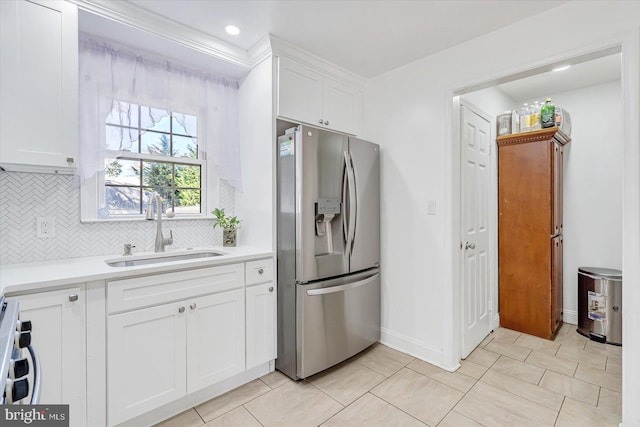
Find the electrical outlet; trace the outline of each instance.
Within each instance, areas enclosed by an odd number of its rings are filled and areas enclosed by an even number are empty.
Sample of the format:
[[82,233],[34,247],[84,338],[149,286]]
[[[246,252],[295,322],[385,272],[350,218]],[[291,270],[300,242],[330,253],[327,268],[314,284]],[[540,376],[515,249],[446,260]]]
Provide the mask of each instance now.
[[37,227],[37,238],[50,238],[55,237],[55,217],[37,217],[36,225]]

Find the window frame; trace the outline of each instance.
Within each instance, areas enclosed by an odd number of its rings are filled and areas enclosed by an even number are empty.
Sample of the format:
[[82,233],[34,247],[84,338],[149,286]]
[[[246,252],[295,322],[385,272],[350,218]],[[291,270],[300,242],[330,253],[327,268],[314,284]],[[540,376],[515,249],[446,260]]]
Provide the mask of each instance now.
[[[212,156],[206,156],[212,143],[206,139],[206,118],[204,112],[197,108],[174,101],[170,106],[159,108],[164,108],[171,113],[175,111],[197,117],[198,135],[198,158],[164,156],[131,152],[122,150],[106,150],[106,120],[102,123],[95,123],[101,128],[97,151],[98,173],[81,184],[80,202],[81,206],[81,223],[96,222],[140,221],[145,220],[144,210],[141,214],[126,214],[111,216],[105,218],[100,216],[99,211],[105,207],[105,176],[104,171],[105,159],[128,159],[164,163],[175,165],[196,165],[201,167],[200,192],[200,213],[177,213],[171,220],[182,220],[205,219],[213,218],[211,202],[219,198],[219,178],[215,172]],[[136,96],[136,100],[125,96],[117,96],[117,101],[153,108],[163,104],[145,96]],[[145,200],[140,200],[142,205]],[[97,98],[96,103],[101,102]]]

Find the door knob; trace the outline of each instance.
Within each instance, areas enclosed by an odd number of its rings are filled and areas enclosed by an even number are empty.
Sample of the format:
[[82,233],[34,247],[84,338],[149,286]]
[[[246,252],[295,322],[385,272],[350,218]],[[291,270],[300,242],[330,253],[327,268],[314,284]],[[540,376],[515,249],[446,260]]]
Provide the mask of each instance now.
[[465,245],[465,249],[475,249],[475,244],[473,243],[466,242]]

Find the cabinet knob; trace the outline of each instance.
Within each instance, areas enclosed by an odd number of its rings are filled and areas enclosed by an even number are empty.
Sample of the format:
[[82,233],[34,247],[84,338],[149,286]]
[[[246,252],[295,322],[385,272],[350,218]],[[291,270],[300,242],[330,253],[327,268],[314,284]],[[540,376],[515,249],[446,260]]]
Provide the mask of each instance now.
[[264,273],[264,269],[263,268],[259,268],[261,269],[258,269],[258,274],[262,275]]
[[324,123],[325,125],[329,125],[329,121],[327,120],[325,120]]
[[69,295],[69,300],[70,302],[74,302],[78,300],[78,295],[76,294],[71,294],[73,295]]
[[319,119],[318,123],[321,124],[325,123],[324,122],[323,119]]
[[74,163],[74,158],[72,157],[67,157],[66,159],[67,163],[72,163],[70,164]]
[[180,308],[179,306],[178,312],[180,313],[184,313],[185,309],[184,305],[183,307],[182,305]]
[[273,292],[274,288],[273,286],[269,287],[268,290],[269,292]]
[[197,307],[196,304],[197,303],[191,303],[193,304],[189,304],[191,305],[189,306],[191,310],[193,310]]

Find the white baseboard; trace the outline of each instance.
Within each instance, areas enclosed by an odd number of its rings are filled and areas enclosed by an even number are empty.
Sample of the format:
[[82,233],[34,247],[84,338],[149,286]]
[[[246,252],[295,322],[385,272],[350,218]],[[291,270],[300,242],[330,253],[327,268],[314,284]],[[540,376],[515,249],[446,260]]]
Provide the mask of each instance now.
[[579,324],[578,323],[578,318],[577,311],[575,310],[571,310],[563,309],[563,322],[575,325]]
[[419,341],[390,330],[385,328],[381,328],[381,335],[380,342],[389,347],[417,358],[451,372],[455,371],[461,365],[449,366],[444,363],[444,354],[442,349],[434,349]]

